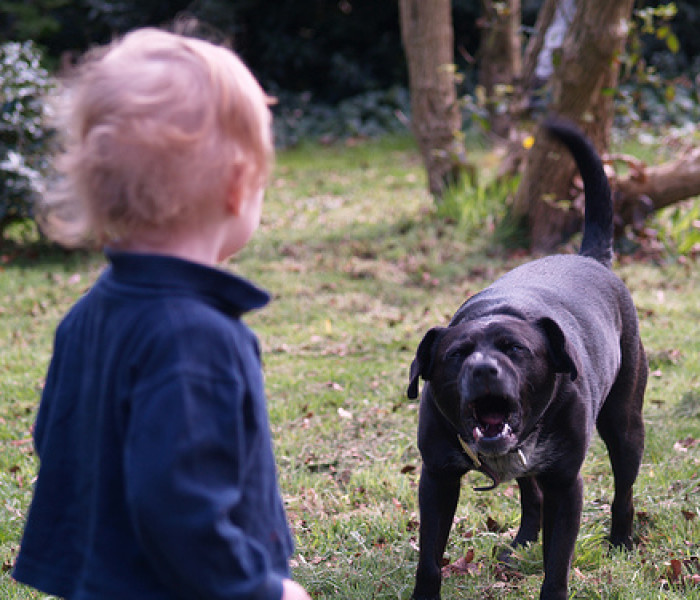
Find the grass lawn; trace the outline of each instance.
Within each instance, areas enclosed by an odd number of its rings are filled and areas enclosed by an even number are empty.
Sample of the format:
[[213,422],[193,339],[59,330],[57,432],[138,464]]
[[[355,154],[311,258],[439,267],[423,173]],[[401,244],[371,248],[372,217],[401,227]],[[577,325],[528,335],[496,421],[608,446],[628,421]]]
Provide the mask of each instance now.
[[[465,298],[526,258],[494,247],[487,231],[472,232],[438,221],[424,187],[424,175],[416,151],[406,139],[392,139],[349,147],[306,147],[281,154],[267,197],[261,230],[230,266],[274,293],[272,305],[247,319],[262,341],[270,413],[282,487],[297,545],[293,563],[295,577],[317,598],[358,600],[409,598],[417,557],[417,483],[421,464],[415,442],[417,404],[405,398],[409,365],[418,342],[429,327],[445,323]],[[667,259],[661,264],[625,261],[615,269],[629,285],[637,303],[652,373],[646,399],[647,444],[642,470],[635,489],[637,547],[629,554],[607,552],[605,543],[613,483],[602,443],[597,438],[584,468],[585,506],[570,585],[571,598],[614,599],[700,598],[700,270],[696,262]],[[8,574],[17,551],[36,466],[30,434],[57,320],[94,279],[104,264],[101,256],[16,244],[0,249],[0,573],[0,599],[26,599],[43,597],[13,583]],[[464,556],[471,561],[463,572],[445,579],[443,598],[537,598],[542,577],[540,544],[519,552],[513,570],[497,567],[493,552],[512,538],[518,523],[518,488],[506,483],[493,492],[474,493],[479,476],[466,480],[446,556],[451,563]]]

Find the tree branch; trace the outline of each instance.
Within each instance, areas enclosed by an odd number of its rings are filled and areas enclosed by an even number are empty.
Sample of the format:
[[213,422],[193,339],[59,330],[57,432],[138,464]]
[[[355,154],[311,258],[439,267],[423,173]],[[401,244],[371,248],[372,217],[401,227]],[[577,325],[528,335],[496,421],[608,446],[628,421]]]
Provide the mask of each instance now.
[[639,161],[623,161],[632,166],[625,176],[611,178],[611,184],[615,192],[616,214],[622,224],[637,224],[642,216],[687,199],[700,195],[700,146],[691,149],[675,160],[655,166],[648,167]]

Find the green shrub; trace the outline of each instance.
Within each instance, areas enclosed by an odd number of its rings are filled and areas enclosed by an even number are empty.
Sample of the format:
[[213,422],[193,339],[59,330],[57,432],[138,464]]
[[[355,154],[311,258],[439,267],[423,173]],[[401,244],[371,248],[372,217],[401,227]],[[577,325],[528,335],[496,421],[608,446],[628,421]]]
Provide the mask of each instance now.
[[287,92],[276,93],[280,103],[273,108],[275,115],[274,125],[276,145],[281,148],[293,146],[305,140],[319,140],[325,143],[350,138],[374,138],[387,134],[403,132],[407,129],[407,120],[410,115],[410,102],[408,92],[405,88],[396,86],[389,89],[366,92],[332,105],[315,102],[311,93],[292,94]]
[[37,48],[30,42],[6,42],[0,46],[0,235],[11,222],[32,216],[32,196],[41,190],[41,174],[46,164],[48,134],[42,121],[43,113],[42,98],[52,86],[48,73],[40,64],[41,57]]
[[[672,27],[678,23],[678,9],[675,3],[664,3],[657,6],[642,7],[635,11],[626,49],[618,58],[621,64],[619,87],[605,91],[616,99],[616,125],[626,129],[636,126],[650,126],[661,131],[671,125],[678,127],[693,127],[700,118],[700,99],[695,81],[700,75],[700,60],[696,57],[692,63],[682,51],[681,42]],[[690,7],[684,7],[687,11],[691,11]]]
[[476,178],[467,175],[447,189],[437,207],[438,216],[450,222],[455,223],[464,228],[470,233],[480,230],[495,232],[507,226],[506,220],[508,206],[517,189],[520,177],[499,179],[483,183]]
[[700,255],[700,200],[694,199],[668,208],[657,215],[656,222],[659,226],[659,235],[666,248],[683,255]]

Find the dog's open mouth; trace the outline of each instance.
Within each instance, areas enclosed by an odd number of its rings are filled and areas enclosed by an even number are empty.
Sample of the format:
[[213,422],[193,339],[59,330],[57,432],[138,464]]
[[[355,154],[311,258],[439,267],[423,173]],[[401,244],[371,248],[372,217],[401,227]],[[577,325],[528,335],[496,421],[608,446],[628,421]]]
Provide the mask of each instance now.
[[475,442],[494,442],[508,438],[512,435],[513,431],[510,422],[512,412],[508,399],[500,397],[493,397],[489,396],[477,400],[474,404],[474,413],[475,425],[473,429],[473,435]]

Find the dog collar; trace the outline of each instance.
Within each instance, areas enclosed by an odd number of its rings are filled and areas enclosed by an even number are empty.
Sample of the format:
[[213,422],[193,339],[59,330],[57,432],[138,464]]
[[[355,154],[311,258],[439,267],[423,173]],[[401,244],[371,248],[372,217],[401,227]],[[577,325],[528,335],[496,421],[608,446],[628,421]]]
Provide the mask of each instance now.
[[474,464],[477,469],[481,468],[482,464],[475,450],[470,447],[466,442],[461,435],[458,434],[458,439],[460,444],[464,451]]
[[[458,440],[464,452],[472,462],[476,469],[488,476],[492,481],[492,485],[484,487],[473,488],[477,491],[486,491],[491,490],[498,486],[500,482],[500,478],[493,471],[490,467],[481,460],[476,450],[467,443],[462,436],[458,434]],[[523,468],[527,468],[527,459],[522,449],[519,447],[509,452],[516,452]]]

